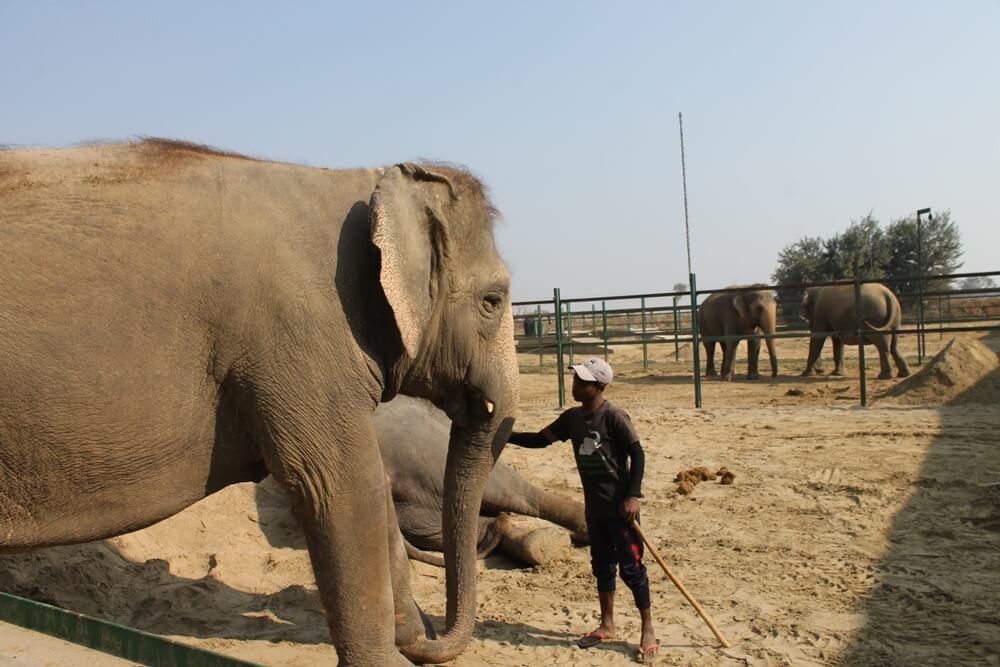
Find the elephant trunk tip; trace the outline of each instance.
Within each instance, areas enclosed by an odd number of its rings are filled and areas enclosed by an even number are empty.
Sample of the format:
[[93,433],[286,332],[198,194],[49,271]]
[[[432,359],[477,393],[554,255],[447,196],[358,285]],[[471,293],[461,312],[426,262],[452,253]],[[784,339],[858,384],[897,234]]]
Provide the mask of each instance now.
[[471,632],[464,636],[454,632],[450,632],[439,638],[435,639],[421,639],[400,649],[401,653],[407,658],[417,664],[439,664],[448,662],[459,656],[467,645],[471,637]]

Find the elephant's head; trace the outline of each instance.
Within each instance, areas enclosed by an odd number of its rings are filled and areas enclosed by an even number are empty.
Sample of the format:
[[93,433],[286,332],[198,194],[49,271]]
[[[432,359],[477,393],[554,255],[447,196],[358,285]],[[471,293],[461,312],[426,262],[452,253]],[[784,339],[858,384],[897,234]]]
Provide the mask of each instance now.
[[485,484],[511,430],[518,401],[518,379],[508,272],[497,251],[492,232],[495,213],[478,181],[465,172],[445,167],[400,164],[384,173],[371,199],[371,233],[381,256],[380,281],[398,329],[402,349],[398,359],[386,359],[387,390],[428,398],[450,416],[452,424],[445,476],[443,527],[447,586],[447,630],[439,640],[421,640],[402,649],[409,658],[422,662],[446,662],[458,654],[472,636],[476,609],[476,553],[479,509]]
[[738,291],[732,294],[732,303],[741,320],[747,328],[759,328],[765,333],[774,333],[776,326],[777,303],[774,294],[770,290],[760,289],[756,286],[751,286],[751,288]]

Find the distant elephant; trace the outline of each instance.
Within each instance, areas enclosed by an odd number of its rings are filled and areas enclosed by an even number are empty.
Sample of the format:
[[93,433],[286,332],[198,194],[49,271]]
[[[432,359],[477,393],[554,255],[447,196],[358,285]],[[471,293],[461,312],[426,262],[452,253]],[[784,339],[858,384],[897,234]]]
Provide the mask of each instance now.
[[[332,170],[261,161],[179,142],[149,139],[140,143],[55,150],[0,150],[0,533],[0,553],[96,540],[130,532],[160,521],[228,485],[272,474],[288,494],[304,534],[341,665],[394,665],[416,661],[444,663],[462,652],[475,623],[476,555],[481,495],[513,424],[519,391],[508,273],[495,248],[492,208],[479,181],[459,169],[407,163],[379,169]],[[398,393],[425,397],[444,410],[452,421],[443,486],[443,517],[447,570],[447,630],[439,640],[427,640],[420,612],[410,593],[409,567],[377,447],[372,411]]]
[[[439,565],[440,559],[420,552],[423,548],[443,552],[445,543],[441,522],[448,437],[447,416],[425,401],[400,395],[390,402],[381,404],[375,411],[374,424],[386,473],[390,479],[395,510],[403,536],[407,540],[410,557]],[[514,532],[503,513],[513,513],[541,518],[563,526],[572,532],[574,543],[588,542],[583,504],[546,491],[531,483],[511,467],[498,461],[491,473],[483,496],[479,524],[479,553],[483,557],[497,547],[515,549],[518,557],[532,552],[525,544],[530,534]],[[519,539],[522,544],[511,544]]]
[[536,315],[529,315],[524,317],[523,322],[523,328],[525,336],[537,337],[546,333],[547,323],[545,319]]
[[[776,329],[777,305],[773,292],[759,285],[734,286],[723,292],[716,292],[708,296],[698,308],[698,323],[700,335],[704,337],[731,336],[747,336],[759,333],[767,336],[766,341],[771,365],[772,377],[778,374],[778,364],[773,337]],[[703,340],[706,353],[706,376],[715,376],[714,354],[716,342],[720,342],[723,352],[721,380],[733,380],[735,358],[739,339],[722,341]],[[760,348],[760,340],[748,340],[748,380],[759,380],[758,364]]]
[[[809,323],[810,332],[840,332],[832,336],[835,366],[832,375],[844,375],[843,352],[844,344],[858,344],[858,316],[855,304],[855,285],[847,284],[807,288],[801,304],[800,316]],[[892,378],[892,371],[888,358],[890,352],[898,370],[898,377],[906,377],[911,374],[907,363],[898,351],[898,330],[901,326],[902,312],[898,299],[887,286],[877,283],[866,283],[861,286],[863,338],[866,345],[875,345],[879,355],[881,371],[878,377],[882,379]],[[813,373],[827,336],[811,337],[807,365],[802,375],[807,376]]]

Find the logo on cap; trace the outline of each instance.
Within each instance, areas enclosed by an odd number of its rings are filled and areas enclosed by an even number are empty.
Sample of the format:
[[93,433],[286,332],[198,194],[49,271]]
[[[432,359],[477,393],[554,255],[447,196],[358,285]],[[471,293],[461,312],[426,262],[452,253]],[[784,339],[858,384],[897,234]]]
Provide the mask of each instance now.
[[605,360],[598,358],[591,358],[581,364],[572,365],[571,368],[581,380],[592,382],[596,382],[606,385],[611,384],[613,377],[613,371],[611,366]]

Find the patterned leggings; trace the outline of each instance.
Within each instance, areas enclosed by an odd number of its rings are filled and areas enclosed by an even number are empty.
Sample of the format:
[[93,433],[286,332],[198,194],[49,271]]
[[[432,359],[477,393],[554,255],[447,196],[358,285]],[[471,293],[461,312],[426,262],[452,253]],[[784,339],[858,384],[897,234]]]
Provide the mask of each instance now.
[[593,517],[587,516],[587,525],[591,543],[590,549],[593,575],[596,576],[598,592],[608,592],[616,590],[616,570],[620,571],[621,578],[632,592],[637,609],[644,610],[650,607],[650,590],[646,567],[642,562],[643,544],[637,533],[620,516],[604,517]]

